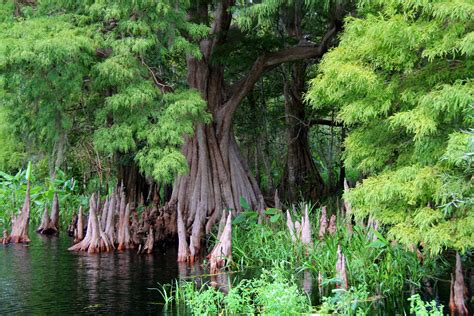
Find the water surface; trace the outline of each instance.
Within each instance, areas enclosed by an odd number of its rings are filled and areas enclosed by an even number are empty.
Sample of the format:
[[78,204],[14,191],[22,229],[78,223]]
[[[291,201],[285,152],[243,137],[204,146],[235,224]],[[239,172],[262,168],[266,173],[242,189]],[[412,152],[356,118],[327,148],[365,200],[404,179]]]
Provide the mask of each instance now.
[[0,314],[48,314],[52,315],[109,313],[116,314],[161,314],[163,307],[160,294],[148,288],[156,288],[158,283],[170,283],[179,276],[179,269],[176,259],[176,251],[173,247],[163,254],[158,251],[150,255],[138,255],[133,252],[115,252],[96,254],[70,252],[66,249],[71,246],[73,240],[63,233],[59,238],[42,236],[35,233],[30,233],[31,244],[23,244],[0,246]]

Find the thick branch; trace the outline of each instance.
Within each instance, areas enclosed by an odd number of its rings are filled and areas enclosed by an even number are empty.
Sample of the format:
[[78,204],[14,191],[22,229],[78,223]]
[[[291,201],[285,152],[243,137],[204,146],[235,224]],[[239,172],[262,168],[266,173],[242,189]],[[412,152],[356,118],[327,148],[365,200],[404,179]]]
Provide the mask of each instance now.
[[314,120],[310,120],[308,124],[309,126],[318,125],[322,125],[339,127],[343,127],[343,124],[339,122],[331,121],[333,120],[321,119],[312,119]]
[[217,45],[222,44],[225,39],[226,35],[231,23],[232,15],[230,11],[231,6],[235,5],[235,0],[228,0],[224,1],[220,1],[216,8],[215,15],[215,19],[211,29],[211,34],[214,38],[213,43],[213,48]]
[[233,94],[224,105],[219,112],[218,116],[220,119],[227,118],[227,120],[223,120],[222,130],[227,130],[230,125],[230,120],[238,106],[241,102],[253,88],[255,84],[262,75],[265,72],[283,63],[296,61],[311,58],[319,58],[328,50],[331,39],[335,36],[337,28],[333,27],[324,36],[319,45],[315,46],[296,46],[283,49],[277,52],[264,54],[255,61],[251,69],[244,79],[239,82],[239,86],[235,88]]

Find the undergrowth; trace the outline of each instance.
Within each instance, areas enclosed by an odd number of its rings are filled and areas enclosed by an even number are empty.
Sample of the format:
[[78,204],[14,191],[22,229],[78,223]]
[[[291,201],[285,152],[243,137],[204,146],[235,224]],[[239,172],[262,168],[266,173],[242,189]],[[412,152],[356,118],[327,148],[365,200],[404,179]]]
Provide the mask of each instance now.
[[[206,314],[295,314],[316,312],[322,314],[366,315],[379,301],[396,297],[397,311],[406,309],[407,298],[411,299],[413,309],[422,310],[423,302],[407,294],[420,289],[422,281],[433,280],[447,268],[447,264],[439,257],[432,257],[424,253],[422,262],[415,252],[409,251],[396,243],[385,238],[382,231],[369,230],[362,225],[354,225],[352,234],[350,233],[343,218],[337,219],[337,232],[333,235],[326,235],[322,240],[318,240],[320,209],[310,208],[312,227],[313,245],[308,250],[299,241],[293,242],[286,226],[286,216],[278,210],[270,209],[266,211],[267,221],[261,224],[257,223],[258,213],[246,209],[234,219],[232,238],[232,261],[227,268],[243,270],[263,269],[260,277],[242,280],[230,286],[227,294],[209,285],[199,286],[192,281],[178,282],[173,285],[162,286],[160,290],[168,305],[186,306],[187,311],[197,315]],[[346,268],[350,285],[348,290],[336,288],[340,281],[336,275],[336,264],[338,243],[346,258]],[[322,290],[320,300],[311,302],[310,297],[300,289],[302,274],[309,274],[315,291],[318,285]],[[302,207],[298,214],[292,213],[293,219],[301,219]]]

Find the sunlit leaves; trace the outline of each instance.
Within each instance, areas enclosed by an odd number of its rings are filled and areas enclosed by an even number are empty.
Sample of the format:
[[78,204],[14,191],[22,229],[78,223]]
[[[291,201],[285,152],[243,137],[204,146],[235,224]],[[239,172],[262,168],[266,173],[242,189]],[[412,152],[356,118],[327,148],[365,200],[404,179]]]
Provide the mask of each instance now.
[[337,107],[339,119],[352,129],[346,140],[345,162],[347,166],[356,168],[369,176],[346,196],[353,204],[356,215],[360,218],[370,214],[388,226],[390,236],[411,247],[418,243],[436,253],[446,248],[466,249],[474,246],[472,235],[473,201],[472,134],[474,93],[472,79],[474,69],[472,59],[473,4],[469,1],[392,0],[388,1],[359,1],[362,18],[348,18],[339,46],[325,56],[319,68],[319,74],[312,82],[307,98],[317,108]]

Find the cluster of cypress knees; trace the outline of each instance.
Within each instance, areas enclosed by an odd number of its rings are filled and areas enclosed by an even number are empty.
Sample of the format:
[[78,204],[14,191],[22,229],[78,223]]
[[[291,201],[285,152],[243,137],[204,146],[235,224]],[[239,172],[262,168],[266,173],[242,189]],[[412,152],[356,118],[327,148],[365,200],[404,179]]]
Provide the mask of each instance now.
[[[137,249],[138,253],[152,253],[156,241],[162,241],[173,239],[176,235],[176,217],[175,212],[169,212],[164,207],[160,210],[155,207],[144,208],[140,218],[133,205],[127,202],[123,185],[114,190],[112,194],[102,199],[96,192],[89,198],[89,213],[85,216],[82,205],[74,215],[71,222],[67,229],[68,234],[74,238],[74,245],[69,248],[70,251],[81,251],[91,253],[107,252],[115,250],[122,251],[128,249]],[[224,212],[219,225],[218,242],[208,256],[211,271],[215,272],[224,267],[231,258],[232,213]],[[29,234],[30,208],[31,201],[30,194],[30,183],[28,182],[24,204],[20,213],[12,218],[12,229],[10,235],[7,229],[3,231],[3,235],[0,239],[0,244],[17,243],[30,243]],[[59,196],[55,192],[50,216],[47,204],[45,207],[41,223],[35,232],[46,235],[59,235]]]
[[[90,253],[105,252],[116,250],[138,249],[138,253],[152,253],[155,241],[176,236],[176,216],[174,212],[168,212],[163,207],[161,211],[154,207],[144,209],[139,220],[137,211],[132,209],[125,196],[123,184],[109,196],[102,200],[98,194],[92,194],[89,201],[89,215],[85,216],[80,206],[78,214],[74,214],[72,221],[68,228],[69,235],[74,237],[74,245],[68,249],[74,251],[82,251]],[[220,219],[217,238],[218,242],[208,256],[211,273],[216,273],[228,263],[232,256],[232,212],[223,211]],[[26,243],[31,242],[28,235],[30,215],[30,184],[28,181],[25,200],[20,213],[12,218],[12,229],[11,234],[4,230],[0,243]],[[451,292],[449,306],[453,314],[467,315],[467,309],[465,304],[466,288],[463,275],[460,255],[456,252],[456,264],[454,272],[451,276]],[[306,248],[308,254],[313,244],[310,219],[307,206],[301,221],[293,221],[290,212],[286,212],[288,229],[293,242],[301,242]],[[46,204],[41,223],[36,232],[47,235],[59,235],[59,201],[58,194],[54,193],[51,217]],[[323,239],[327,233],[331,235],[336,234],[336,215],[332,214],[328,223],[326,207],[322,207],[318,239]],[[346,269],[346,259],[338,244],[336,270],[342,288],[348,289],[349,285]],[[352,234],[352,211],[350,203],[345,202],[343,214],[347,231]],[[377,237],[371,233],[378,228],[378,222],[370,219],[366,225],[370,227],[369,232],[369,238],[376,239]],[[282,209],[276,193],[275,198],[275,207]],[[348,190],[347,181],[344,190]],[[417,249],[421,261],[421,253]]]

